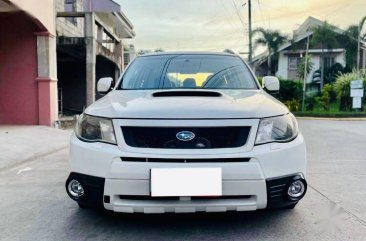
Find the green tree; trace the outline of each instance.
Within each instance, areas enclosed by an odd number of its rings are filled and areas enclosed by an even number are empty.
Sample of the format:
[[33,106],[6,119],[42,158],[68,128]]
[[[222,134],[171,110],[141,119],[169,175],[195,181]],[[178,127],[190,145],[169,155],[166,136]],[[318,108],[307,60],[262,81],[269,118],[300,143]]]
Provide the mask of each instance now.
[[153,51],[149,50],[142,49],[138,51],[138,55],[142,55],[147,54],[152,52]]
[[360,33],[361,33],[365,23],[366,23],[366,16],[364,16],[361,20],[359,24],[359,31],[359,35],[357,39],[358,44],[357,53],[357,69],[359,69],[360,65],[360,50],[361,40],[365,41],[366,37],[366,35],[365,33],[362,37],[361,35]]
[[303,80],[305,76],[305,64],[307,61],[306,68],[306,77],[312,70],[314,65],[311,54],[310,56],[309,54],[306,58],[306,56],[303,58],[301,60],[298,67],[298,75],[301,80]]
[[268,68],[268,75],[272,75],[272,69],[271,60],[274,59],[278,59],[278,55],[277,50],[278,52],[279,47],[288,41],[286,36],[282,35],[280,31],[261,28],[258,28],[253,31],[253,34],[257,34],[258,36],[254,42],[256,46],[261,45],[266,47],[268,52],[267,62]]
[[346,30],[343,35],[344,37],[344,43],[346,51],[346,65],[347,69],[351,70],[356,67],[357,61],[357,42],[359,34],[358,26],[356,25],[350,25]]
[[153,51],[157,53],[158,52],[165,52],[165,50],[161,48],[157,48],[159,49],[156,49]]
[[321,71],[321,89],[323,88],[324,82],[324,55],[325,49],[330,49],[330,50],[337,46],[338,44],[336,37],[337,35],[335,31],[334,32],[334,27],[327,22],[326,21],[320,26],[316,26],[318,27],[313,28],[313,35],[311,41],[312,46],[320,45],[321,51],[321,61],[320,65]]

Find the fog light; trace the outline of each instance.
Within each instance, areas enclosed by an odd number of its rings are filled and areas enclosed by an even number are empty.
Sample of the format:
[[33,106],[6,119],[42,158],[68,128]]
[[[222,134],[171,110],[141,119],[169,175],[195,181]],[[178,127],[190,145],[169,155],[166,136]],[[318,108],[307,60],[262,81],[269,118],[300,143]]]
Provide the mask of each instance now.
[[84,189],[81,183],[78,181],[74,179],[70,181],[68,185],[68,190],[72,197],[79,198],[84,195]]
[[303,182],[299,180],[298,180],[296,181],[295,181],[289,186],[288,191],[288,195],[292,198],[297,198],[301,197],[304,193],[305,191],[305,187]]

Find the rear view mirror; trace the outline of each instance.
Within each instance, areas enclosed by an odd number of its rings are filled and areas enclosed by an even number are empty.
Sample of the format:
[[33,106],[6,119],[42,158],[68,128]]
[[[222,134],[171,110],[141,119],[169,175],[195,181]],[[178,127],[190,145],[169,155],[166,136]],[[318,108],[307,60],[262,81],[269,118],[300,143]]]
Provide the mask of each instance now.
[[278,92],[280,89],[280,83],[278,78],[273,76],[267,76],[263,77],[263,88],[268,91],[271,92]]
[[97,89],[98,93],[103,94],[107,94],[111,89],[113,81],[113,78],[109,77],[107,77],[99,79],[97,85]]

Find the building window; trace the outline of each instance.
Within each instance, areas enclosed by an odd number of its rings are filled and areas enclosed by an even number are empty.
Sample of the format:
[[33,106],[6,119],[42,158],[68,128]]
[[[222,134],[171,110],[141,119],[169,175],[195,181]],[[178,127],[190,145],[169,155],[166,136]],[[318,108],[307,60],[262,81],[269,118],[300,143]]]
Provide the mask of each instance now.
[[335,63],[335,58],[333,57],[324,57],[324,66],[325,68],[329,68],[333,66]]
[[289,57],[288,60],[289,58],[288,66],[289,70],[297,70],[300,63],[301,59],[300,57]]
[[130,56],[128,51],[125,51],[124,54],[124,65],[127,66],[129,64],[130,60]]
[[[76,12],[77,10],[77,4],[76,0],[65,0],[64,4],[64,8],[65,12]],[[75,25],[77,25],[77,19],[74,17],[68,17],[65,19]]]

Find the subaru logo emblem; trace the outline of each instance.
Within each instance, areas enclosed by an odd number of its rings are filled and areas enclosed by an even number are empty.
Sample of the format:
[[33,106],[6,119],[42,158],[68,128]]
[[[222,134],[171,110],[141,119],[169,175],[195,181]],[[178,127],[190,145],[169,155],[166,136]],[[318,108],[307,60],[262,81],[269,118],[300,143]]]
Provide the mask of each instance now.
[[180,131],[182,132],[178,132],[176,135],[176,138],[181,141],[190,141],[194,139],[195,138],[195,134],[193,132],[187,131]]

